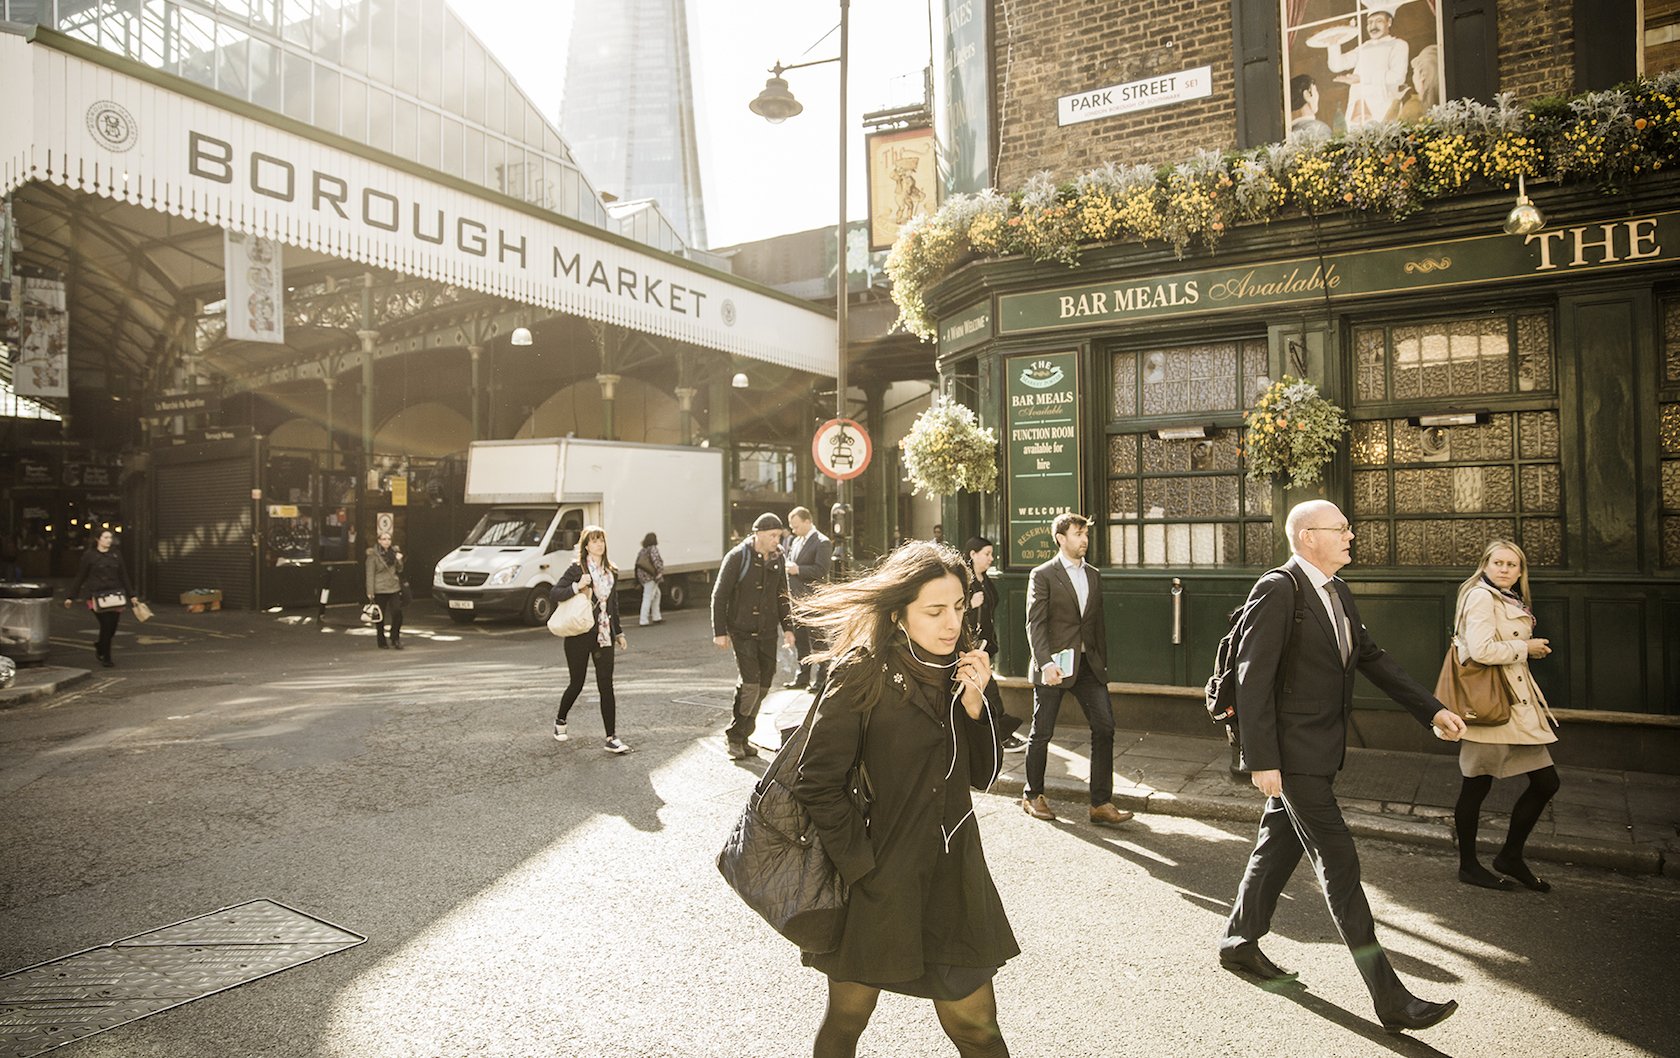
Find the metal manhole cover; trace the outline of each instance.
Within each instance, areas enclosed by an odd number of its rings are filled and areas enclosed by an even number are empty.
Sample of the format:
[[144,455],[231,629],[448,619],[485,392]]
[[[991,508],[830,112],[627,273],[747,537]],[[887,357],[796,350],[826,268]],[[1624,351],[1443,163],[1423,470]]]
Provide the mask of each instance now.
[[367,938],[272,901],[255,900],[0,976],[0,1058],[26,1058],[138,1019],[364,943]]

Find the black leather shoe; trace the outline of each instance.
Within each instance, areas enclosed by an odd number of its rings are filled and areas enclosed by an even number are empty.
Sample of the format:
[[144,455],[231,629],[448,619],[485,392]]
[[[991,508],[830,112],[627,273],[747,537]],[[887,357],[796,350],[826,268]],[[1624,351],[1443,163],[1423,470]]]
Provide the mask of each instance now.
[[1378,1018],[1384,1029],[1391,1033],[1399,1033],[1410,1030],[1421,1030],[1435,1026],[1453,1014],[1458,1008],[1457,1000],[1449,1000],[1443,1003],[1435,1003],[1413,998],[1407,1004],[1403,1011],[1396,1015]]
[[1458,878],[1461,883],[1496,890],[1509,890],[1513,888],[1513,884],[1509,879],[1493,874],[1478,866],[1474,869],[1461,868],[1458,873]]
[[1220,951],[1220,966],[1230,971],[1248,974],[1266,983],[1284,983],[1297,980],[1298,973],[1285,970],[1274,963],[1261,951],[1257,944],[1246,944],[1234,949]]

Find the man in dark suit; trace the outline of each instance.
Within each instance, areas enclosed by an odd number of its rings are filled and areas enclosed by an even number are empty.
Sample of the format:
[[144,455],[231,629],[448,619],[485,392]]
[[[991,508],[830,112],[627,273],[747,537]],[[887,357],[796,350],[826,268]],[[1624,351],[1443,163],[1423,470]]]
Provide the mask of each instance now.
[[[1432,1027],[1457,1010],[1456,1001],[1432,1003],[1413,996],[1400,980],[1375,936],[1373,917],[1361,884],[1357,851],[1334,795],[1333,781],[1345,761],[1346,727],[1357,671],[1444,739],[1455,742],[1464,730],[1463,721],[1444,707],[1377,645],[1362,624],[1351,591],[1334,575],[1349,562],[1353,532],[1342,512],[1331,502],[1316,500],[1297,505],[1287,516],[1286,527],[1294,556],[1281,572],[1268,573],[1256,583],[1246,604],[1236,663],[1238,728],[1243,759],[1255,785],[1267,798],[1256,845],[1249,860],[1220,945],[1221,965],[1273,983],[1295,978],[1263,955],[1257,941],[1268,932],[1278,898],[1304,851],[1313,863],[1333,918],[1365,981],[1381,1024],[1391,1032]],[[1296,590],[1303,591],[1301,624],[1295,624]]]
[[1056,819],[1043,793],[1048,751],[1064,691],[1071,691],[1080,703],[1091,730],[1090,788],[1090,822],[1116,826],[1132,817],[1112,804],[1114,719],[1107,686],[1106,637],[1100,574],[1083,560],[1088,548],[1088,518],[1064,511],[1051,524],[1059,555],[1031,571],[1027,599],[1027,633],[1031,656],[1033,711],[1027,751],[1023,809],[1037,820]]
[[[818,530],[807,507],[799,506],[788,513],[788,527],[792,534],[785,563],[790,596],[795,603],[808,595],[817,584],[829,578],[833,549],[832,541]],[[824,665],[805,662],[805,658],[814,651],[824,649],[823,639],[804,624],[796,624],[794,629],[796,654],[800,660],[796,678],[783,686],[790,688],[809,688],[820,697],[824,682]]]
[[786,574],[779,545],[783,527],[780,517],[767,512],[755,519],[752,534],[726,555],[712,593],[712,620],[715,646],[732,650],[739,670],[731,723],[725,734],[728,755],[733,759],[758,756],[751,740],[760,706],[772,686],[777,664],[777,629],[786,627],[786,641],[792,646],[793,636]]

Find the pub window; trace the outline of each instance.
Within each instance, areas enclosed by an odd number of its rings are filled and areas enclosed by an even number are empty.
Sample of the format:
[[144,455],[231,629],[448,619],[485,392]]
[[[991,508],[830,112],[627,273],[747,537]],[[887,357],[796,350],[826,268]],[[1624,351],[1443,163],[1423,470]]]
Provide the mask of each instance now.
[[[1121,567],[1266,565],[1271,561],[1271,486],[1248,481],[1240,454],[1240,414],[1250,396],[1261,388],[1267,361],[1266,341],[1249,339],[1112,353],[1113,402],[1108,441],[1107,520],[1110,562]],[[1173,438],[1175,424],[1213,427],[1208,437]]]
[[[1545,313],[1530,313],[1354,328],[1355,397],[1350,448],[1355,560],[1365,565],[1396,567],[1462,567],[1475,565],[1487,540],[1498,537],[1519,541],[1534,567],[1559,567],[1564,561],[1559,427],[1551,317]],[[1480,413],[1477,422],[1445,425],[1428,421],[1431,414],[1465,414]]]
[[1663,308],[1663,375],[1660,383],[1658,436],[1661,452],[1661,565],[1671,568],[1680,567],[1680,299],[1666,302]]
[[1643,46],[1641,72],[1649,77],[1680,68],[1680,0],[1644,0]]

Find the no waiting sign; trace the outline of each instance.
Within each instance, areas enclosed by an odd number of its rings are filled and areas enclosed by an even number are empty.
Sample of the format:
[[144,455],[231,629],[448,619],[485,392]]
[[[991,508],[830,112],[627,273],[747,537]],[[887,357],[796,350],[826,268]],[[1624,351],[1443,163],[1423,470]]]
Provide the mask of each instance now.
[[812,452],[816,466],[824,474],[836,480],[849,480],[862,474],[869,464],[872,454],[872,444],[868,434],[860,424],[851,419],[834,418],[820,426],[813,437]]

